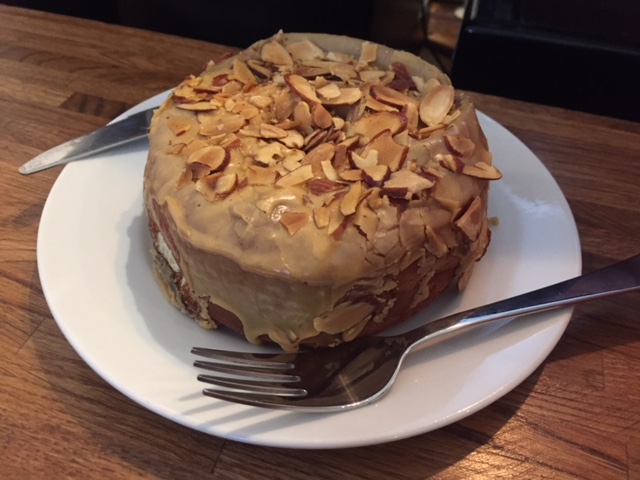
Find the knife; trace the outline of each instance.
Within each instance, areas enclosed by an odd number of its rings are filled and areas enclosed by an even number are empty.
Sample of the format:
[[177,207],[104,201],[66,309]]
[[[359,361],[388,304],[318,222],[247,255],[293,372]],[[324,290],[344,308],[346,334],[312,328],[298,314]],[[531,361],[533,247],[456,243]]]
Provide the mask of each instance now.
[[129,116],[90,133],[64,143],[38,155],[19,168],[19,172],[24,175],[28,175],[37,172],[59,165],[84,158],[89,156],[133,141],[147,136],[149,125],[154,112],[159,107],[154,107]]

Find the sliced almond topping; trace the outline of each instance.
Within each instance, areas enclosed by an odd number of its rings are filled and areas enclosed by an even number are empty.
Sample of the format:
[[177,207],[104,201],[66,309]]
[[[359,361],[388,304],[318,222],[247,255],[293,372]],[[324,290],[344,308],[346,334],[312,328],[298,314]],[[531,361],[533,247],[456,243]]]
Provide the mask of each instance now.
[[365,158],[355,152],[351,152],[351,160],[356,168],[363,169],[373,167],[378,164],[378,150],[369,149]]
[[256,73],[260,76],[266,78],[271,75],[271,70],[265,66],[260,61],[253,59],[249,59],[251,60],[247,60],[247,65],[252,71]]
[[278,123],[284,121],[293,113],[297,103],[298,103],[297,99],[295,95],[288,91],[285,91],[278,95],[274,98],[275,106],[275,118]]
[[237,183],[237,173],[231,173],[220,176],[217,181],[215,187],[215,193],[222,197],[227,196],[235,190]]
[[296,169],[301,166],[300,161],[302,157],[303,159],[304,153],[301,158],[296,158],[293,156],[286,156],[282,162],[282,165],[286,170],[290,172]]
[[348,170],[342,170],[338,172],[339,177],[346,181],[353,182],[361,181],[363,178],[361,169],[350,169]]
[[273,125],[265,123],[260,124],[260,135],[264,138],[269,138],[282,139],[288,136],[288,132],[287,131]]
[[337,173],[331,161],[329,160],[322,160],[320,163],[324,174],[325,174],[326,178],[332,181],[336,181],[339,178]]
[[460,229],[467,239],[472,242],[478,238],[483,225],[483,221],[485,216],[484,213],[483,203],[480,197],[475,197],[475,198],[456,222],[456,226]]
[[176,107],[183,110],[196,111],[204,111],[215,110],[220,107],[220,103],[209,101],[202,101],[204,102],[188,103],[177,103]]
[[467,155],[472,154],[475,148],[475,145],[472,140],[467,137],[462,137],[458,135],[455,136],[451,135],[443,135],[444,142],[447,147],[454,155],[463,156]]
[[317,164],[319,167],[323,161],[331,161],[334,155],[335,151],[335,146],[331,143],[322,143],[307,153],[303,163],[308,164]]
[[332,99],[336,98],[340,96],[341,92],[340,88],[334,83],[328,83],[322,87],[318,87],[317,81],[316,84],[317,92],[326,99]]
[[349,64],[340,62],[335,62],[330,68],[330,73],[335,76],[340,78],[342,81],[346,82],[350,80],[358,77],[358,74],[353,66]]
[[352,87],[348,87],[346,88],[340,88],[340,94],[336,97],[332,98],[323,100],[322,103],[326,105],[350,105],[355,103],[359,101],[362,96],[362,92],[360,88]]
[[280,160],[284,157],[284,153],[285,147],[275,141],[274,143],[270,143],[262,147],[256,152],[254,159],[261,164],[266,165],[272,165],[276,162]]
[[322,206],[313,209],[313,216],[315,224],[319,228],[323,228],[329,225],[331,210],[327,206]]
[[249,185],[272,185],[276,178],[276,172],[273,168],[263,167],[254,165],[247,168],[246,175],[247,181]]
[[406,170],[400,170],[400,171],[392,173],[389,179],[384,184],[382,188],[382,193],[394,198],[399,198],[410,199],[414,194],[430,188],[434,186],[435,182],[416,173]]
[[261,57],[262,61],[280,66],[289,66],[293,65],[293,59],[289,53],[279,42],[272,40],[263,44],[261,51]]
[[254,85],[258,83],[254,75],[245,62],[244,62],[237,57],[233,59],[233,78],[237,80],[246,85]]
[[412,103],[417,105],[417,100],[393,89],[382,85],[374,85],[370,90],[373,97],[377,100],[383,103],[401,108],[402,107],[407,104]]
[[283,138],[278,139],[288,147],[294,149],[301,149],[304,145],[304,138],[301,133],[295,130],[287,130],[287,135]]
[[320,104],[314,104],[311,110],[312,120],[313,124],[319,128],[324,129],[331,127],[333,124],[333,119],[330,113]]
[[387,165],[377,165],[369,167],[362,169],[362,176],[365,183],[370,186],[375,187],[379,187],[383,185],[385,181],[389,178],[391,172]]
[[319,196],[329,192],[334,192],[345,188],[345,184],[326,179],[319,178],[315,178],[308,182],[307,187],[310,193]]
[[398,110],[396,106],[391,105],[383,103],[378,100],[369,94],[365,99],[365,106],[370,109],[379,112],[385,111],[390,112],[397,112]]
[[261,109],[265,109],[266,108],[273,103],[273,98],[269,96],[265,95],[251,95],[248,100],[251,104]]
[[448,113],[453,105],[455,96],[453,87],[449,85],[439,85],[430,90],[423,98],[420,103],[419,112],[420,119],[428,126],[432,126],[440,124]]
[[360,70],[359,75],[360,79],[365,82],[376,82],[380,80],[384,76],[386,72],[381,70]]
[[353,127],[353,131],[369,140],[373,139],[377,135],[384,130],[389,130],[393,136],[406,126],[406,119],[398,112],[378,112],[364,116],[354,123]]
[[307,80],[303,77],[299,75],[293,74],[289,74],[284,77],[286,82],[290,89],[304,100],[311,103],[321,103],[321,102],[316,93],[315,90]]
[[275,184],[281,187],[284,187],[296,185],[303,183],[309,180],[314,177],[313,170],[311,165],[303,165],[298,168],[285,175],[279,179]]
[[333,117],[332,120],[333,125],[336,130],[342,130],[345,125],[345,120],[339,117]]
[[290,235],[292,235],[296,233],[308,223],[309,219],[309,214],[302,212],[296,212],[286,211],[281,214],[280,218],[280,222],[284,225]]
[[244,126],[246,121],[242,115],[236,114],[228,114],[225,112],[221,112],[222,114],[211,117],[207,123],[201,123],[199,130],[200,135],[207,137],[236,132]]
[[462,169],[462,173],[466,175],[478,178],[489,180],[497,180],[502,178],[502,173],[494,166],[483,162],[479,162],[474,165],[464,165]]
[[436,154],[433,159],[438,162],[441,166],[455,173],[462,173],[463,169],[465,165],[460,158],[450,154]]
[[231,112],[239,114],[246,120],[249,120],[259,115],[261,111],[257,107],[245,101],[237,101],[231,110]]
[[293,112],[293,117],[295,122],[300,130],[306,135],[310,134],[313,131],[312,122],[311,110],[308,104],[300,100],[295,106]]
[[353,221],[354,225],[371,241],[375,236],[379,222],[378,216],[367,206],[367,202],[361,202],[358,206]]
[[376,61],[377,57],[377,44],[365,41],[362,43],[361,54],[360,52],[359,62],[366,63],[372,63]]
[[348,216],[354,214],[356,210],[358,204],[363,191],[362,182],[357,182],[352,184],[345,196],[342,199],[340,203],[340,211],[344,216]]
[[176,136],[179,136],[187,132],[192,126],[191,122],[185,119],[176,118],[172,118],[171,120],[167,122],[167,125]]
[[290,54],[294,61],[300,61],[304,62],[316,59],[322,59],[324,56],[324,51],[314,43],[308,40],[305,40],[297,42],[293,42],[286,45],[286,49]]
[[187,164],[196,163],[207,165],[212,173],[223,169],[229,161],[229,154],[223,147],[215,145],[213,146],[209,146],[196,151],[189,155],[187,159]]
[[408,151],[408,147],[400,145],[394,141],[390,131],[389,130],[385,130],[372,139],[365,147],[361,154],[365,158],[371,150],[376,150],[378,153],[378,163],[381,164],[388,165],[391,171],[397,171],[402,165],[406,157]]

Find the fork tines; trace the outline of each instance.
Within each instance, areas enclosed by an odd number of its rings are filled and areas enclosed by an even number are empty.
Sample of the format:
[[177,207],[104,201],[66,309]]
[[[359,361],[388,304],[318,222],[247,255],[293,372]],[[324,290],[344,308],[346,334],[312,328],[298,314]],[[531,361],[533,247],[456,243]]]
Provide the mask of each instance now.
[[[215,373],[198,375],[197,380],[213,385],[215,388],[203,390],[203,394],[213,397],[238,401],[237,395],[301,397],[307,395],[307,390],[300,388],[296,388],[294,384],[300,381],[300,376],[286,372],[294,368],[294,364],[288,361],[288,354],[260,354],[240,352],[233,352],[197,347],[193,347],[192,353],[210,359],[208,360],[196,360],[193,365]],[[228,396],[232,394],[236,395],[232,398]]]

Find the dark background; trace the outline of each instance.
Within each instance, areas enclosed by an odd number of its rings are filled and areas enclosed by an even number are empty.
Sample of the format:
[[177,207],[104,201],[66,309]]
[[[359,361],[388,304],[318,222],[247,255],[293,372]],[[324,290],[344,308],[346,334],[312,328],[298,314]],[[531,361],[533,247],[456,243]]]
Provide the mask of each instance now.
[[413,51],[433,62],[438,56],[431,55],[437,45],[429,41],[432,31],[439,26],[428,18],[435,4],[466,5],[464,17],[459,23],[446,62],[434,62],[448,73],[458,88],[632,120],[640,122],[640,0],[381,0],[324,0],[313,2],[297,0],[0,0],[2,3],[153,30],[243,48],[280,30],[334,33],[372,40]]

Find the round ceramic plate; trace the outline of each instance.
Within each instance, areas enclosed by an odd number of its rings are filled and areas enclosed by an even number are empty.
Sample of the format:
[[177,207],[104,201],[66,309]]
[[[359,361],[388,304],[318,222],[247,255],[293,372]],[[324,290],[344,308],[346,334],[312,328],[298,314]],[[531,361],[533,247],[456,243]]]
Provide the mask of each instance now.
[[[142,179],[148,145],[144,140],[66,166],[53,186],[43,212],[38,235],[38,265],[43,289],[54,318],[75,350],[105,381],[144,407],[178,423],[210,434],[249,443],[292,448],[333,448],[369,445],[392,441],[430,431],[459,420],[493,402],[519,384],[542,363],[562,335],[572,311],[566,309],[482,329],[440,345],[414,353],[407,359],[392,391],[376,403],[354,410],[329,414],[315,414],[259,409],[203,397],[190,349],[194,346],[260,351],[228,331],[205,331],[168,304],[154,281],[149,251],[152,247],[143,206]],[[480,120],[504,179],[492,184],[490,215],[498,218],[490,248],[463,294],[447,294],[431,308],[402,325],[406,329],[440,315],[505,298],[578,275],[581,270],[580,246],[576,226],[565,197],[548,171],[528,148],[499,124],[480,113]],[[147,100],[133,110],[157,106],[167,93]]]

